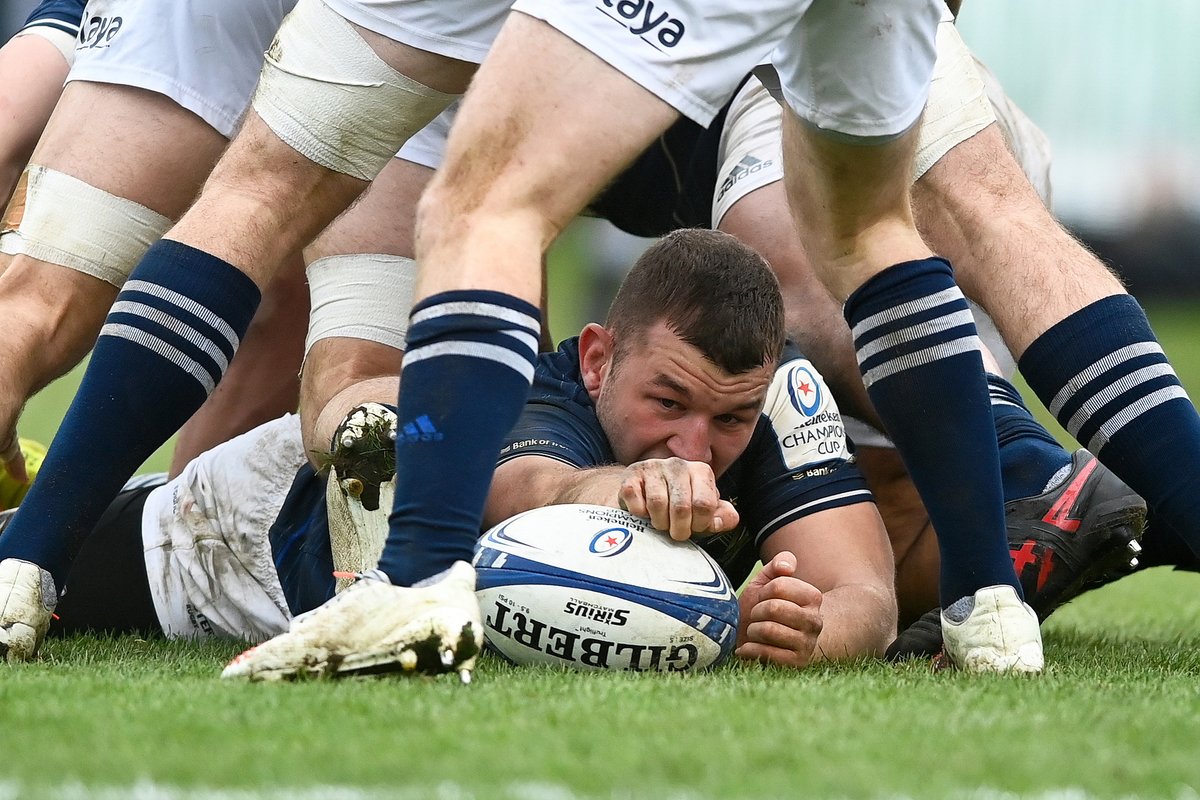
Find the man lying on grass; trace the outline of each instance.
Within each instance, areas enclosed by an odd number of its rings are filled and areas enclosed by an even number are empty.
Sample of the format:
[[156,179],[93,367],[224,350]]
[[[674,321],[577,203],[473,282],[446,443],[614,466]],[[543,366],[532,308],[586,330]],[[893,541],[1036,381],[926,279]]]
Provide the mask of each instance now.
[[[775,279],[761,258],[728,235],[688,229],[664,238],[637,262],[614,302],[605,326],[591,325],[539,361],[530,402],[501,455],[486,512],[488,526],[526,509],[556,502],[590,502],[627,507],[677,539],[696,535],[738,584],[760,559],[766,565],[743,590],[739,656],[798,668],[823,659],[879,655],[896,634],[896,568],[887,532],[850,452],[835,402],[810,364],[783,344],[783,311]],[[142,630],[173,637],[226,636],[259,641],[285,631],[294,616],[324,603],[335,591],[334,570],[363,570],[383,543],[395,416],[370,402],[349,414],[333,443],[338,480],[328,482],[307,465],[295,416],[285,416],[195,459],[174,482],[124,491],[80,554],[58,608],[57,632]],[[1038,585],[1036,568],[1025,587],[1039,609],[1055,605],[1140,530],[1140,517],[1119,529],[1098,524],[1080,507],[1098,496],[1096,482],[1116,480],[1089,461],[1070,467],[1052,491],[1033,498],[1039,506],[1060,507],[1065,485],[1080,502],[1060,510],[1085,521],[1071,537],[1053,541],[1059,560],[1054,582]],[[1072,458],[1048,437],[1030,433],[1031,417],[1001,442],[1021,450],[1024,469],[1057,471]],[[1041,569],[1056,551],[1022,513],[1023,531],[1009,531]],[[905,582],[937,583],[937,562],[924,557],[899,565]],[[910,541],[933,542],[926,518],[893,523]],[[899,608],[900,619],[916,619],[929,607]],[[1121,510],[1145,508],[1132,499]]]

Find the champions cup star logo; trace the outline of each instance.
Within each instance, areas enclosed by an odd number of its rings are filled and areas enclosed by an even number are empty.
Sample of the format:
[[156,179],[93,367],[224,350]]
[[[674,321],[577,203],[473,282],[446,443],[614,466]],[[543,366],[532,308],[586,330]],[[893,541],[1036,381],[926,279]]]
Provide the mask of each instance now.
[[820,384],[815,375],[808,367],[802,365],[791,368],[788,377],[788,388],[790,400],[797,411],[805,416],[810,417],[817,413],[822,403]]
[[633,538],[633,534],[629,529],[622,527],[614,527],[601,530],[592,537],[588,548],[590,552],[601,557],[609,557],[617,555],[627,549]]

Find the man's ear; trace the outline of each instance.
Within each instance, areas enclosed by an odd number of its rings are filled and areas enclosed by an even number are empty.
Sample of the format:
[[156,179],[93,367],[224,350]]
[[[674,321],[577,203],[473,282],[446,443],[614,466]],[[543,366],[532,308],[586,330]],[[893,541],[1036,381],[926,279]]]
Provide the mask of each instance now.
[[579,338],[579,348],[580,370],[584,386],[594,401],[597,397],[610,368],[614,349],[614,337],[605,327],[595,323],[589,323],[581,332]]

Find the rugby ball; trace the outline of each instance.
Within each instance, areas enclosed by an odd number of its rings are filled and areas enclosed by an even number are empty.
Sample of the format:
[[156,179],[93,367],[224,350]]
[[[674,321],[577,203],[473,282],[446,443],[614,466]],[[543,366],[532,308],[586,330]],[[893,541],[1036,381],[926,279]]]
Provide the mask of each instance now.
[[642,519],[615,508],[569,503],[530,510],[497,525],[481,538],[475,552],[477,586],[488,648],[515,664],[552,664],[587,670],[690,672],[713,666],[727,658],[735,645],[738,622],[738,605],[734,589],[718,564],[695,543],[674,541]]

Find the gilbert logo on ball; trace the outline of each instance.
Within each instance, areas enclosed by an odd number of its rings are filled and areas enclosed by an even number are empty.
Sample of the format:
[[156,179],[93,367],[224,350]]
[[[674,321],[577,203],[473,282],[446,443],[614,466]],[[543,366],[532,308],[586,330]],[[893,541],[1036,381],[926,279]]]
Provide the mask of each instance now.
[[627,512],[603,506],[568,504],[531,510],[505,521],[485,534],[476,549],[477,590],[484,616],[485,635],[490,649],[516,664],[551,664],[581,669],[688,672],[713,666],[727,658],[735,645],[739,609],[734,590],[718,564],[693,542],[677,542]]

